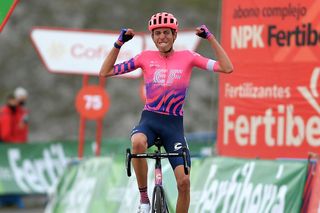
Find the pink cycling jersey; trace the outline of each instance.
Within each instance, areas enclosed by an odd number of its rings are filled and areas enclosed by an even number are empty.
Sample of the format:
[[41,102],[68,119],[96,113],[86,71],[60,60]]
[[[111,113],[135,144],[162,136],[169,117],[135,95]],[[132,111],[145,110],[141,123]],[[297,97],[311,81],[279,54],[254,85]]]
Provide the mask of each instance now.
[[189,84],[192,68],[197,67],[206,70],[213,71],[217,70],[218,63],[215,61],[202,56],[192,51],[186,50],[184,51],[175,51],[167,57],[162,56],[159,51],[144,51],[133,58],[120,64],[116,64],[114,67],[114,75],[120,75],[134,70],[140,68],[143,70],[144,80],[146,91],[146,102],[144,108],[146,110],[168,115],[183,116],[183,107]]

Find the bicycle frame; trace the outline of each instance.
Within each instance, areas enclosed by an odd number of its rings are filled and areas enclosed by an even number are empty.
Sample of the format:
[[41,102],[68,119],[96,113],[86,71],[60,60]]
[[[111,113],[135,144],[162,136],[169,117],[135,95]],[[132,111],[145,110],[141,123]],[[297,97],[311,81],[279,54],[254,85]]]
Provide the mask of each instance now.
[[[148,158],[155,159],[155,172],[154,170],[155,178],[154,176],[155,180],[154,192],[155,193],[156,189],[160,189],[164,203],[164,207],[162,207],[166,209],[166,212],[168,212],[168,208],[165,199],[165,197],[162,185],[162,176],[161,159],[163,158],[178,157],[182,157],[183,159],[184,171],[187,176],[189,173],[189,168],[187,164],[187,148],[185,147],[182,148],[182,153],[161,153],[161,145],[157,143],[157,150],[153,153],[133,154],[132,155],[130,149],[126,149],[126,164],[127,174],[130,178],[131,174],[131,159],[134,158]],[[154,194],[153,195],[152,203],[154,206],[154,200],[155,194]],[[152,206],[153,209],[155,207],[153,206]]]
[[[163,186],[162,185],[162,173],[161,162],[161,158],[156,158],[155,161],[156,159],[155,168],[155,185]],[[160,152],[159,149],[161,148],[158,148],[159,153]]]

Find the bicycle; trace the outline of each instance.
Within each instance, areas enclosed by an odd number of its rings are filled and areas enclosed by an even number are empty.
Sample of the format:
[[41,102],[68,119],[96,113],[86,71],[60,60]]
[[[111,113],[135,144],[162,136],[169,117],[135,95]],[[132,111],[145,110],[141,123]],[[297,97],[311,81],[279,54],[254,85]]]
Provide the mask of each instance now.
[[161,153],[161,149],[162,143],[160,138],[159,137],[155,139],[155,144],[157,148],[154,153],[131,154],[129,147],[126,151],[126,168],[128,177],[132,176],[131,175],[131,159],[134,158],[148,158],[155,159],[155,185],[153,191],[151,208],[151,212],[154,213],[169,213],[169,212],[162,182],[162,178],[161,161],[162,158],[181,157],[183,158],[184,172],[187,176],[189,173],[189,168],[187,164],[187,149],[186,147],[182,147],[182,152],[180,153],[174,153],[176,152],[168,153]]

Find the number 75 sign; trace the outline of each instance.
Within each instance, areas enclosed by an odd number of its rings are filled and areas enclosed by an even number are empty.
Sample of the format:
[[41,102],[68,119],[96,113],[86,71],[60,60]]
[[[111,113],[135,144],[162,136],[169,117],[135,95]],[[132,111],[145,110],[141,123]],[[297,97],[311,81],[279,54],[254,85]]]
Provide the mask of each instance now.
[[81,89],[78,94],[76,98],[76,108],[79,114],[85,118],[90,119],[96,119],[103,118],[103,117],[108,110],[109,108],[109,98],[103,87],[98,86],[94,85],[89,85],[91,86],[86,86]]

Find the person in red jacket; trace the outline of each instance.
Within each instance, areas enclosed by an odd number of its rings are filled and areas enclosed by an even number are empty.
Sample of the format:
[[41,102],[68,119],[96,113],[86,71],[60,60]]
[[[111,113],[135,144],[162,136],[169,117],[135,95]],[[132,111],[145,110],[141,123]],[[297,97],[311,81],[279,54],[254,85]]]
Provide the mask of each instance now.
[[15,94],[11,94],[7,97],[7,101],[6,105],[2,106],[0,109],[0,141],[7,143],[25,143],[27,142],[28,134],[28,126],[27,119],[28,113],[21,103],[16,93]]
[[14,131],[16,124],[16,117],[17,101],[14,96],[15,95],[11,94],[7,96],[6,104],[0,108],[0,141],[5,142],[9,142],[14,141]]
[[[16,97],[17,94],[10,94],[7,98],[6,104],[0,108],[0,142],[9,143],[26,143],[27,139],[28,126],[23,119],[25,115],[24,109],[20,106],[19,101]],[[24,203],[21,195],[17,194],[8,194],[4,195],[0,195],[0,207],[10,205],[16,205],[20,208],[24,208]]]
[[15,99],[17,100],[17,119],[18,125],[15,131],[15,140],[21,142],[28,142],[29,126],[28,122],[29,112],[25,106],[27,101],[28,95],[28,94],[27,90],[21,87],[17,87],[14,92]]

